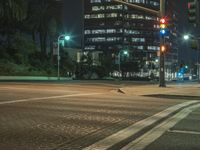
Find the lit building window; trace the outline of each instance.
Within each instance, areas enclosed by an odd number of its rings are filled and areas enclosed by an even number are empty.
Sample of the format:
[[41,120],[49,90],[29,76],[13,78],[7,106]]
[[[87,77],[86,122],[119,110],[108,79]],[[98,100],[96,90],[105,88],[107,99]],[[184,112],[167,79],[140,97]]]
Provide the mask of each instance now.
[[89,30],[85,30],[84,33],[87,34],[91,34],[91,31]]
[[158,51],[160,48],[161,47],[155,46],[148,46],[147,49],[150,50]]
[[111,6],[107,6],[106,9],[109,10],[122,10],[123,8],[123,6],[121,5],[109,5]]
[[116,33],[116,29],[107,29],[107,33]]
[[107,41],[116,41],[116,37],[109,37],[108,36]]
[[139,35],[137,34],[142,34],[142,32],[137,30],[129,30],[125,29],[125,33],[128,34],[134,34]]
[[134,14],[130,14],[132,15],[127,15],[127,18],[134,19],[144,19],[144,16],[142,15]]
[[101,0],[90,0],[91,3],[101,3]]
[[89,38],[88,41],[91,42],[105,42],[106,40],[106,38],[104,37],[96,37],[92,38]]
[[105,10],[105,7],[103,6],[93,6],[92,9],[92,11],[96,11]]
[[132,38],[132,42],[145,42],[145,38]]
[[95,30],[92,30],[92,34],[105,34],[105,30],[103,29],[99,29]]
[[88,50],[94,50],[95,48],[95,46],[91,45],[89,46],[87,46],[83,49]]
[[118,16],[117,13],[112,13],[105,15],[109,18],[113,18]]
[[144,5],[145,1],[146,0],[126,0],[126,2],[133,3],[143,3]]
[[150,0],[150,5],[155,6],[159,6],[159,2],[151,1]]

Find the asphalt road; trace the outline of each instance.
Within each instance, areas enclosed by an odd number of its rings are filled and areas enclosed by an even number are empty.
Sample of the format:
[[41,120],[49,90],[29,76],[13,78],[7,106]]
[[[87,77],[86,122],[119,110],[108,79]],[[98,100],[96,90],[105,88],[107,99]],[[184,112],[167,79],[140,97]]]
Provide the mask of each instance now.
[[[135,90],[131,91],[131,93],[125,94],[118,92],[118,89],[126,86],[124,84],[98,83],[76,83],[72,84],[60,83],[44,83],[40,82],[28,83],[16,82],[18,83],[8,82],[2,82],[0,85],[0,149],[5,150],[61,150],[73,150],[86,149],[98,142],[103,140],[110,136],[126,129],[135,124],[168,108],[192,100],[188,99],[177,98],[170,99],[159,97],[152,97],[142,96],[138,94],[134,94]],[[112,144],[109,149],[118,149],[122,148],[127,144],[153,128],[169,116],[166,116],[146,127],[134,136],[123,139],[115,139],[118,144],[114,145]],[[179,129],[174,128],[170,130],[147,146],[146,149],[160,149],[159,145],[163,145],[162,141],[170,141],[171,137],[177,138],[182,137],[182,133],[175,132],[183,129]],[[194,113],[196,116],[194,124],[199,124],[198,116],[199,114],[199,107]],[[194,140],[200,140],[200,135],[199,134],[195,134]],[[138,86],[138,90],[142,92],[143,88]],[[184,141],[178,141],[181,143],[188,139],[180,138]],[[198,144],[192,148],[200,148]],[[199,126],[197,126],[198,130],[194,133],[199,133]],[[188,125],[190,128],[190,126],[187,122],[184,127]],[[171,116],[177,112],[172,112]],[[193,131],[193,129],[188,129],[189,131]],[[132,131],[127,131],[131,134]],[[132,85],[136,88],[137,86]],[[173,143],[171,145],[173,148]]]

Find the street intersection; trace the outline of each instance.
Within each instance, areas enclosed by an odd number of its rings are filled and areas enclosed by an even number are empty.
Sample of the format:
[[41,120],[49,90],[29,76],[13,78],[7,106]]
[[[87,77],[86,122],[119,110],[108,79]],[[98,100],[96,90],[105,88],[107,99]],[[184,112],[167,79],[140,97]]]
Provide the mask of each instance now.
[[172,84],[164,88],[160,88],[156,85],[151,84],[147,85],[143,84],[107,82],[60,82],[56,83],[38,82],[1,82],[0,87],[0,149],[6,150],[19,149],[35,150],[54,149],[70,150],[89,149],[134,149],[156,150],[162,149],[189,149],[199,149],[200,145],[198,141],[200,137],[200,125],[199,114],[200,110],[199,103],[200,97],[200,84]]

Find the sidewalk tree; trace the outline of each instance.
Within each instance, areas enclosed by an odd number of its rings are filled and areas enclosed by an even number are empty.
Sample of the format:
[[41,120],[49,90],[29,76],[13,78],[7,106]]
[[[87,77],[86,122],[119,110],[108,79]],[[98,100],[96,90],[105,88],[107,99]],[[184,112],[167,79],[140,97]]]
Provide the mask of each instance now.
[[[38,34],[39,34],[40,46],[41,52],[45,57],[46,53],[46,49],[47,39],[48,33],[49,35],[51,34],[52,36],[52,32],[54,32],[51,27],[54,22],[52,22],[52,20],[55,21],[57,20],[54,20],[57,9],[56,10],[54,1],[40,0],[30,0],[29,4],[29,8],[28,19],[27,21],[30,29],[32,33],[33,40],[35,40],[35,35]],[[48,30],[50,29],[51,31]]]
[[19,29],[19,23],[21,23],[25,18],[26,20],[27,14],[27,1],[25,0],[1,0],[0,3],[0,35],[5,37],[7,46],[11,43],[11,38],[10,38],[17,30],[18,27]]

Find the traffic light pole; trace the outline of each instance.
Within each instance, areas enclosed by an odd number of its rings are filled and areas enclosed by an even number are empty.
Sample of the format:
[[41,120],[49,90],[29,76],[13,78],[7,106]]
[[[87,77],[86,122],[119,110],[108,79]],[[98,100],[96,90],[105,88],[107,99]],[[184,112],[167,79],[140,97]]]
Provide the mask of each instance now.
[[[115,2],[123,4],[136,9],[145,11],[149,13],[155,14],[161,18],[163,18],[165,15],[165,0],[160,0],[160,11],[156,11],[152,9],[144,8],[146,7],[139,6],[135,4],[131,4],[122,0],[112,0]],[[159,87],[166,87],[165,78],[165,52],[162,52],[160,47],[160,57],[159,78]],[[165,43],[164,35],[161,35],[160,40],[160,46],[164,45]]]
[[[159,73],[159,87],[166,87],[165,78],[165,52],[162,52],[161,47],[160,50],[160,58]],[[165,16],[165,0],[160,0],[160,16],[161,18]],[[160,40],[160,47],[165,44],[165,42],[164,35],[161,35]]]

